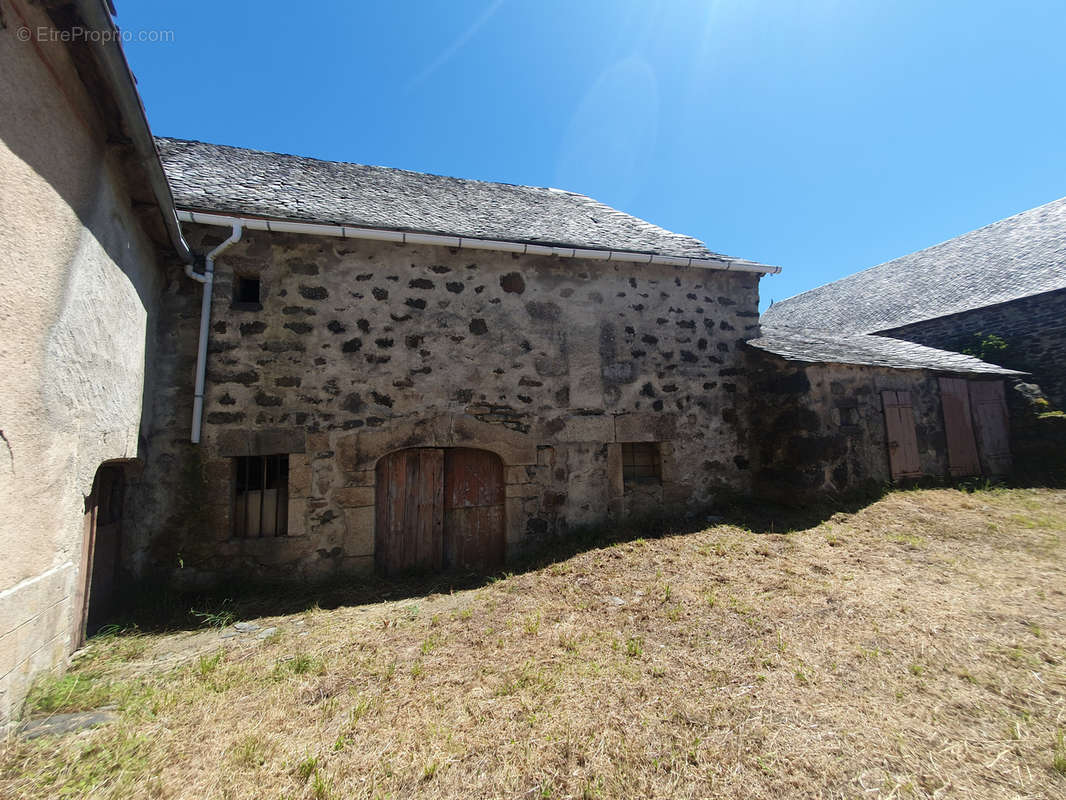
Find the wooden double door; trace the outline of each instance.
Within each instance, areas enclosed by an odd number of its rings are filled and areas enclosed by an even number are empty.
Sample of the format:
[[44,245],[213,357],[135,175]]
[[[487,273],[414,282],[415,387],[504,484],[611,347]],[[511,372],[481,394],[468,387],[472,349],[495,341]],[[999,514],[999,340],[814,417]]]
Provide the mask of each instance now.
[[[962,379],[941,377],[939,381],[945,433],[949,474],[954,477],[981,475],[982,471],[989,475],[999,475],[1008,471],[1011,465],[1008,413],[1002,381],[967,381]],[[882,391],[892,479],[918,476],[922,474],[911,395],[908,391]]]
[[505,553],[503,465],[499,457],[488,451],[463,448],[414,448],[390,453],[379,460],[376,470],[375,558],[377,569],[385,575],[453,569],[490,572],[502,565]]

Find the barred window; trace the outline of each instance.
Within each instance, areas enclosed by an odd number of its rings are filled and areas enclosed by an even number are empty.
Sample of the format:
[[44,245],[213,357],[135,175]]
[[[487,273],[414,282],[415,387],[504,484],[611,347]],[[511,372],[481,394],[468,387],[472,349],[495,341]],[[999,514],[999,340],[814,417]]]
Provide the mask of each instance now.
[[661,479],[661,458],[658,443],[641,443],[621,443],[623,480],[627,483],[659,483]]
[[281,536],[287,535],[288,502],[288,455],[239,457],[235,459],[235,479],[234,536],[238,538],[255,538]]

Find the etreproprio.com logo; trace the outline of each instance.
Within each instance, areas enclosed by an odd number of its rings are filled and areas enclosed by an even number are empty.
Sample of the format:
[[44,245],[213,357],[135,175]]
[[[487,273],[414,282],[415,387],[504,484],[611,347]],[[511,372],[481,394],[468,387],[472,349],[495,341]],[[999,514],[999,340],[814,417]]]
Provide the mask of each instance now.
[[34,28],[23,26],[16,31],[17,40],[24,42],[48,42],[71,43],[77,42],[100,43],[114,41],[125,43],[133,42],[152,43],[165,43],[174,41],[174,30],[98,30],[77,26],[67,29],[60,30],[45,26]]

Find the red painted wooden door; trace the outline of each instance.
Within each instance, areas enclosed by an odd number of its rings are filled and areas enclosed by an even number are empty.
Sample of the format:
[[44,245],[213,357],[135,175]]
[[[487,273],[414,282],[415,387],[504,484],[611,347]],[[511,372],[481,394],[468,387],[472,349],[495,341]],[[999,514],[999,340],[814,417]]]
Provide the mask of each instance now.
[[505,553],[503,466],[497,454],[482,450],[455,448],[445,452],[444,491],[444,559],[446,567],[479,571],[489,571],[503,565]]
[[916,432],[910,396],[908,391],[883,391],[882,396],[886,426],[887,440],[891,475],[893,479],[916,476],[921,474],[920,462],[916,438]]
[[444,451],[439,449],[409,449],[388,454],[379,460],[376,469],[376,498],[375,560],[378,570],[385,575],[394,575],[409,571],[437,571],[443,567],[443,479]]
[[1003,474],[1010,470],[1011,458],[1009,443],[1009,419],[1002,381],[970,381],[969,386],[969,394],[982,462],[987,472],[993,475]]
[[969,391],[965,380],[954,378],[939,378],[946,436],[949,472],[952,476],[968,476],[980,474],[981,470],[971,417],[971,407]]

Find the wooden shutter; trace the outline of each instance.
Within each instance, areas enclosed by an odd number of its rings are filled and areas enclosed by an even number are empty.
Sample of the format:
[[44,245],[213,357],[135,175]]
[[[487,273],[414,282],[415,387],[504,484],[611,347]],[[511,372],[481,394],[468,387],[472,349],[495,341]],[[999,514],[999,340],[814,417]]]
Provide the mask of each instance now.
[[921,475],[913,412],[909,391],[882,391],[882,398],[886,425],[887,441],[891,475],[893,479]]
[[982,462],[988,474],[995,475],[1006,473],[1011,467],[1011,457],[1009,443],[1009,418],[1002,381],[970,381],[969,386],[969,396]]
[[442,566],[443,520],[443,451],[438,449],[409,449],[388,454],[379,461],[376,470],[376,501],[375,556],[376,566],[383,574],[393,575],[407,571],[440,570]]
[[981,470],[971,418],[970,398],[966,380],[954,378],[940,378],[939,380],[946,435],[949,472],[952,476],[967,476],[980,474]]
[[444,487],[444,558],[446,567],[487,571],[503,565],[505,550],[503,466],[497,454],[481,450],[457,448],[447,450],[445,456]]

